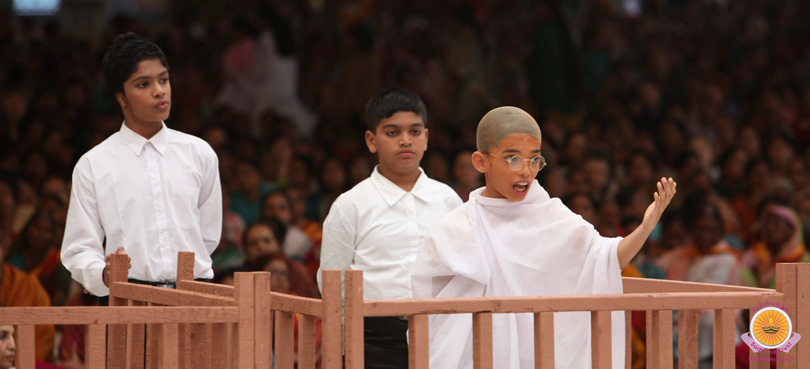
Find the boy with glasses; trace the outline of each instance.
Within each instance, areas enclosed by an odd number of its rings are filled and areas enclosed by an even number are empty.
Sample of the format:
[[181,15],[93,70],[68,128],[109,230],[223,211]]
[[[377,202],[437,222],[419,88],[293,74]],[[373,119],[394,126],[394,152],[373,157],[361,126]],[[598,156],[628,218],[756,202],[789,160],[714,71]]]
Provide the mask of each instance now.
[[[413,298],[556,295],[622,293],[621,270],[637,253],[656,224],[675,193],[675,182],[662,177],[652,204],[648,207],[641,225],[625,238],[604,238],[588,223],[565,207],[559,199],[550,197],[534,178],[545,165],[541,152],[542,142],[539,126],[528,113],[516,107],[500,107],[489,112],[480,121],[477,131],[477,151],[471,155],[474,167],[485,176],[486,186],[471,193],[470,200],[444,217],[425,240],[412,270]],[[431,315],[430,324],[430,368],[472,368],[472,321],[468,315]],[[529,314],[495,314],[493,318],[494,368],[534,368],[533,316]],[[555,363],[557,368],[587,368],[591,367],[590,346],[590,316],[587,312],[555,313]],[[624,368],[624,312],[613,312],[613,368]]]

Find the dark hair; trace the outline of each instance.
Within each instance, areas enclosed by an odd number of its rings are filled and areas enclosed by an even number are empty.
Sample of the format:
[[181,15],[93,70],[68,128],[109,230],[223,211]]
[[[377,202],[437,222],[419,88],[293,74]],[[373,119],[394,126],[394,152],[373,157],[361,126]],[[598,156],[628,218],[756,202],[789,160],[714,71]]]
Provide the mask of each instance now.
[[563,204],[570,208],[572,205],[574,199],[578,197],[584,197],[591,203],[595,210],[600,208],[601,204],[597,199],[590,194],[586,192],[582,191],[577,192],[573,193],[566,196],[562,199]]
[[242,238],[243,242],[247,242],[247,236],[250,230],[255,227],[260,226],[265,226],[269,228],[273,234],[280,248],[283,244],[287,233],[287,227],[279,220],[275,218],[270,218],[268,219],[264,219],[260,221],[255,222],[246,227],[243,233]]
[[162,65],[168,69],[169,67],[166,57],[162,50],[155,44],[146,40],[138,35],[131,32],[127,32],[119,35],[108,48],[105,53],[103,60],[103,71],[106,83],[113,93],[123,93],[123,84],[131,75],[137,71],[138,65],[141,62],[148,59],[159,59]]
[[[277,189],[270,192],[265,195],[261,198],[260,207],[260,218],[263,220],[268,220],[262,217],[264,207],[266,206],[267,202],[271,197],[276,196],[281,196],[286,202],[290,210],[293,211],[293,203],[291,198],[285,191],[281,189]],[[272,218],[270,221],[278,219]]]
[[708,194],[704,193],[697,193],[691,195],[684,200],[683,207],[681,214],[683,223],[687,230],[692,230],[700,219],[704,216],[709,216],[713,218],[722,229],[724,224],[723,219],[716,205],[711,200]]
[[12,173],[4,171],[0,171],[0,183],[5,183],[10,189],[12,196],[16,204],[19,200],[19,189],[18,184],[15,177]]
[[369,131],[374,132],[381,121],[386,118],[390,117],[396,113],[401,111],[410,112],[420,116],[425,124],[427,124],[427,116],[425,104],[419,96],[413,91],[403,88],[396,87],[383,90],[373,96],[366,105],[366,118]]

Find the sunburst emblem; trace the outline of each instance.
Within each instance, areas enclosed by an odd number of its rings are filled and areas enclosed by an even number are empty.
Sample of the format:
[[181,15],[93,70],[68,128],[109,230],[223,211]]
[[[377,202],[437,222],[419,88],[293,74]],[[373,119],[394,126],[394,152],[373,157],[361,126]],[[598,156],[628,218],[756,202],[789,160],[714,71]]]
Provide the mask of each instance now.
[[751,321],[750,328],[751,335],[758,343],[766,348],[771,349],[777,348],[784,344],[791,336],[792,330],[792,324],[788,316],[783,310],[773,307],[767,307],[756,312]]

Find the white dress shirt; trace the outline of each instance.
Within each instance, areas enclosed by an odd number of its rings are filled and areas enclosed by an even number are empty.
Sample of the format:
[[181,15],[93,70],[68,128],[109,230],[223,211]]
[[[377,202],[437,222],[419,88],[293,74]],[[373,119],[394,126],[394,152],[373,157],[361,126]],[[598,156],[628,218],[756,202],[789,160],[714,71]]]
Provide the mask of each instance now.
[[[371,176],[337,198],[324,221],[320,270],[364,270],[364,298],[368,300],[377,299],[398,299],[411,298],[411,268],[417,256],[418,247],[429,232],[446,213],[463,203],[458,195],[449,186],[429,178],[422,172],[411,191],[405,191],[383,176],[376,167]],[[318,282],[321,287],[321,274],[319,270]]]
[[175,281],[176,275],[177,253],[181,251],[195,252],[194,278],[213,278],[211,255],[219,243],[222,227],[222,199],[216,154],[206,142],[196,137],[167,128],[165,124],[149,141],[123,125],[120,130],[82,156],[74,169],[71,196],[61,254],[63,264],[89,292],[99,296],[107,295],[109,290],[102,281],[102,272],[105,265],[105,254],[114,253],[117,248],[123,246],[131,259],[129,278],[151,281]]

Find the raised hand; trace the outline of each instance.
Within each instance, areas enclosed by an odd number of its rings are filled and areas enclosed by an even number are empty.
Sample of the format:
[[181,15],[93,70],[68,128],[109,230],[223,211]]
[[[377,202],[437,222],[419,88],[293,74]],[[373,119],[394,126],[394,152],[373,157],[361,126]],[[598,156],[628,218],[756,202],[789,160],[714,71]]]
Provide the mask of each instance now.
[[662,215],[676,193],[676,182],[671,178],[662,178],[657,184],[657,192],[654,193],[654,200],[648,207],[645,212],[644,217],[642,222],[642,226],[651,230],[656,226]]
[[638,252],[657,224],[666,208],[670,203],[676,192],[676,182],[671,178],[662,178],[657,185],[658,190],[654,195],[654,199],[653,203],[649,205],[645,212],[643,220],[640,226],[620,241],[617,250],[617,254],[621,268],[627,265]]

